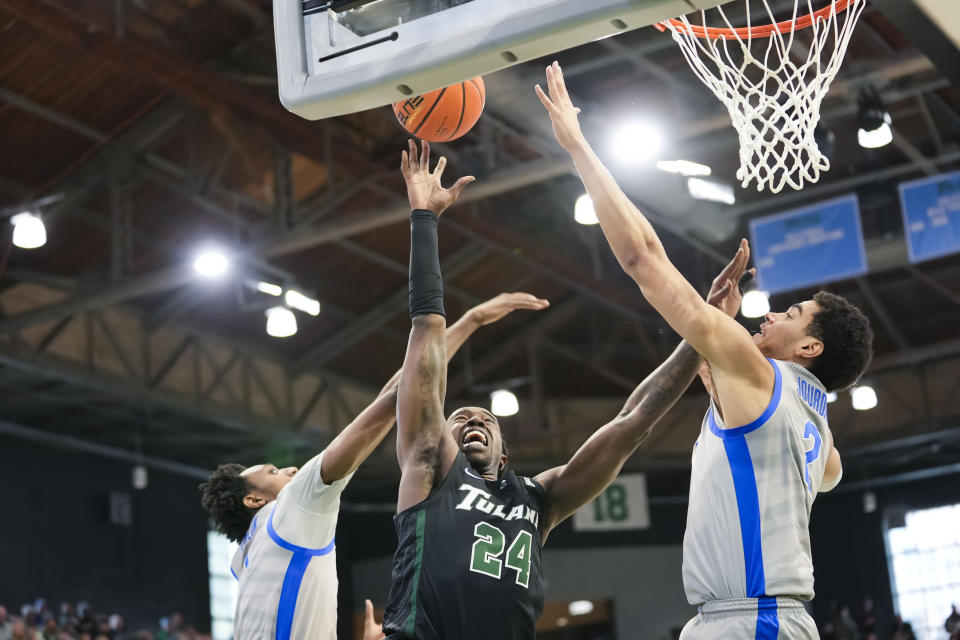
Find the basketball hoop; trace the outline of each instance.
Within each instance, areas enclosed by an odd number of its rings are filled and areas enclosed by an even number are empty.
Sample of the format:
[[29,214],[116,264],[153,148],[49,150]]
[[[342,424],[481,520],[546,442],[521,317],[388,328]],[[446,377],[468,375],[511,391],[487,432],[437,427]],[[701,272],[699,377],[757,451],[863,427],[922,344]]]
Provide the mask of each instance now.
[[[820,119],[820,105],[838,71],[856,22],[865,7],[866,0],[837,0],[814,12],[812,0],[796,0],[791,20],[777,22],[767,0],[761,0],[771,23],[760,26],[750,25],[750,0],[746,0],[747,27],[734,28],[721,7],[716,9],[726,28],[707,27],[707,11],[700,11],[702,26],[693,24],[684,16],[655,24],[660,31],[670,30],[693,71],[727,108],[740,140],[740,166],[736,175],[745,188],[755,179],[758,191],[768,188],[776,194],[786,185],[799,190],[808,182],[817,182],[821,171],[828,171],[831,163],[821,152],[815,140],[814,132]],[[809,51],[797,52],[802,43],[794,36],[798,30],[811,28],[812,41]]]

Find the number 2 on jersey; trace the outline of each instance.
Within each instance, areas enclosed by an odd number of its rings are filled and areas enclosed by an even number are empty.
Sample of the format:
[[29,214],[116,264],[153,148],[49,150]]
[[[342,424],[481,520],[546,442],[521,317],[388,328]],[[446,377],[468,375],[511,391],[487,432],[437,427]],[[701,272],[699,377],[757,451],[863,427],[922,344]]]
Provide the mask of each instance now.
[[805,442],[809,437],[813,437],[813,445],[811,449],[806,451],[805,460],[805,478],[809,493],[814,493],[812,488],[809,468],[810,464],[816,460],[820,452],[822,441],[820,434],[814,423],[808,420],[805,425],[804,438]]
[[[475,535],[476,539],[472,546],[472,553],[470,571],[480,573],[497,579],[501,577],[502,566],[504,562],[500,558],[505,546],[505,535],[499,528],[486,522],[478,522],[475,527]],[[531,534],[527,531],[520,531],[506,552],[505,564],[508,568],[517,572],[516,583],[521,586],[528,588],[533,540]]]

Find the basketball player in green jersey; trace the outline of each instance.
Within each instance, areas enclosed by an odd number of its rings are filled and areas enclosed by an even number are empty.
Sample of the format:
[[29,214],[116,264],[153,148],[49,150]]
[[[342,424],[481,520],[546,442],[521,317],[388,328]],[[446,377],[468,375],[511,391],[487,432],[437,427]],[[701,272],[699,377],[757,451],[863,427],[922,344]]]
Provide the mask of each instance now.
[[[446,160],[441,157],[434,172],[429,172],[429,145],[425,142],[419,155],[411,140],[409,153],[403,152],[402,167],[411,206],[410,310],[413,324],[398,389],[398,458],[402,472],[395,520],[399,541],[393,567],[393,582],[382,627],[389,640],[532,640],[544,599],[541,546],[553,528],[599,494],[613,481],[624,463],[693,380],[701,363],[698,355],[684,343],[632,393],[619,415],[592,435],[567,463],[527,479],[507,470],[507,453],[496,417],[481,407],[461,407],[445,418],[443,412],[446,378],[443,293],[437,246],[438,218],[473,178],[463,178],[446,190],[439,184]],[[740,298],[737,284],[744,273],[749,255],[744,246],[716,280],[707,299],[730,315],[736,314]]]

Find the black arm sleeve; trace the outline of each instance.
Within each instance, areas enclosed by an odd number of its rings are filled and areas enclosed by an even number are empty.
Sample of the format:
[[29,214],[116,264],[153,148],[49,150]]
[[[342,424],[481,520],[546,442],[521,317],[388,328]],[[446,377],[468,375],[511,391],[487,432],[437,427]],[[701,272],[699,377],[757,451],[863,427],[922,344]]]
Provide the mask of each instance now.
[[411,229],[411,241],[409,271],[409,308],[411,318],[421,315],[434,314],[445,316],[443,301],[443,284],[440,269],[438,249],[438,216],[427,210],[415,210],[410,213]]

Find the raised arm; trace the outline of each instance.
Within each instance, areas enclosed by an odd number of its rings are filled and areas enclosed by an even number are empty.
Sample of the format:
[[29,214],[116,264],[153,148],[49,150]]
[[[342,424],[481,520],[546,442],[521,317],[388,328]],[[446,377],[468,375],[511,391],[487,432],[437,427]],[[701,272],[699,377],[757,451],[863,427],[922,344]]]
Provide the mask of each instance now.
[[[325,449],[321,471],[323,482],[329,484],[344,477],[355,470],[376,449],[392,428],[396,417],[397,392],[401,371],[398,370],[380,391],[374,401],[363,410]],[[468,310],[458,321],[446,329],[446,356],[448,362],[473,333],[482,326],[495,322],[514,310],[524,308],[543,308],[547,303],[527,293],[503,293]]]
[[444,338],[446,323],[443,301],[443,286],[439,262],[437,228],[439,217],[473,178],[461,178],[449,191],[442,188],[441,179],[446,160],[441,156],[434,172],[429,171],[429,144],[423,141],[420,155],[411,139],[408,152],[403,152],[401,170],[405,179],[411,207],[411,242],[409,276],[409,303],[412,326],[398,388],[397,411],[398,428],[397,451],[401,474],[398,502],[398,512],[419,502],[428,495],[441,465],[448,466],[456,455],[455,444],[445,428],[443,407],[446,385],[446,348]]
[[[686,342],[681,342],[672,354],[632,392],[617,417],[596,431],[578,450],[566,465],[549,470],[535,478],[545,488],[546,504],[542,528],[544,539],[549,531],[603,491],[616,478],[625,462],[651,433],[655,425],[679,399],[694,379],[702,362],[700,355]],[[714,281],[707,298],[709,304],[727,314],[735,314],[739,307],[741,296],[737,285],[745,271],[749,254],[742,245],[734,257]]]
[[[593,203],[602,229],[617,259],[625,271],[636,281],[645,297],[675,331],[708,360],[715,373],[719,370],[733,375],[741,386],[758,389],[757,416],[765,408],[773,383],[773,370],[753,343],[747,331],[733,319],[707,304],[668,259],[661,243],[650,223],[626,196],[596,155],[581,132],[577,116],[580,110],[573,106],[565,86],[559,65],[555,63],[547,68],[548,95],[537,85],[536,92],[549,114],[557,140],[569,153]],[[752,412],[754,407],[746,407],[746,413]]]

